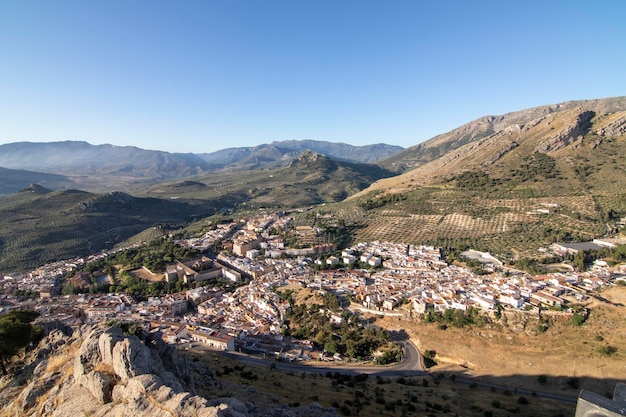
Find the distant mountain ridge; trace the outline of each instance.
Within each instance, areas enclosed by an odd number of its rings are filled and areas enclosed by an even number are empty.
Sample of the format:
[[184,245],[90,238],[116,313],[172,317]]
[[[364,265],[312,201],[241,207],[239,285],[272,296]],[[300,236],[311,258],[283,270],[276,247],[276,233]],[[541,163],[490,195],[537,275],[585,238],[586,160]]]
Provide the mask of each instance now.
[[370,185],[374,181],[394,175],[394,173],[374,164],[344,162],[332,159],[320,153],[307,150],[299,154],[295,159],[291,159],[287,166],[252,170],[223,170],[196,177],[193,181],[170,181],[158,184],[145,190],[145,195],[163,198],[183,198],[218,201],[234,205],[243,203],[265,207],[292,207],[340,201]]
[[[5,185],[6,191],[22,188],[29,183],[40,182],[56,189],[79,188],[94,191],[104,191],[114,189],[125,189],[131,184],[189,178],[221,169],[235,169],[242,170],[285,167],[303,151],[310,150],[340,161],[368,163],[387,157],[403,149],[397,146],[382,144],[360,146],[309,140],[301,141],[293,140],[251,147],[231,148],[204,154],[181,153],[147,150],[131,146],[93,145],[86,142],[76,141],[51,142],[47,143],[21,142],[0,145],[0,167],[13,170],[36,171],[30,177],[23,172],[16,186]],[[47,178],[37,173],[65,175],[66,184],[63,178]],[[3,177],[8,181],[8,170]],[[0,181],[0,193],[6,193],[2,189]],[[16,173],[10,173],[15,178]]]
[[263,163],[272,163],[276,166],[283,165],[287,162],[296,158],[300,153],[308,150],[322,154],[332,159],[345,162],[364,163],[374,163],[382,159],[387,158],[404,149],[402,147],[380,143],[371,145],[355,146],[343,143],[309,140],[289,140],[285,141],[275,141],[271,143],[252,147],[229,148],[206,154],[196,154],[211,166],[217,168],[222,168],[232,165],[238,165],[242,167],[255,167]]

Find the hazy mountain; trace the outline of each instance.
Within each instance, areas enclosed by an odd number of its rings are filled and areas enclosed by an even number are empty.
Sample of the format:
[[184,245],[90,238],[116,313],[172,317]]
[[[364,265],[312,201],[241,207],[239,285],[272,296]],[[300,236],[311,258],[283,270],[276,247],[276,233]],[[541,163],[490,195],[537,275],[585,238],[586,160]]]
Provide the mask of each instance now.
[[163,183],[148,188],[147,195],[171,198],[187,198],[213,200],[222,204],[226,203],[232,206],[243,203],[271,207],[289,207],[339,201],[361,190],[378,179],[393,175],[393,173],[377,165],[340,162],[313,151],[305,151],[300,154],[286,166],[273,169],[241,170],[222,170],[206,176],[197,176],[194,181],[180,181]]
[[261,166],[267,166],[272,163],[276,166],[284,165],[295,158],[302,152],[308,150],[322,154],[339,161],[367,163],[373,163],[402,151],[402,147],[384,144],[378,144],[359,146],[354,146],[349,144],[310,140],[290,140],[288,141],[278,141],[253,147],[228,148],[211,153],[197,154],[212,167],[221,168],[228,166],[237,166],[249,168],[257,168]]
[[171,154],[167,152],[146,150],[130,146],[94,145],[85,142],[71,141],[44,143],[22,142],[0,145],[0,166],[12,169],[26,169],[49,173],[56,173],[72,176],[128,177],[139,179],[162,179],[195,175],[202,172],[207,168],[203,160],[191,154]]
[[67,177],[60,175],[21,170],[14,170],[0,167],[0,196],[13,194],[27,187],[31,184],[36,183],[55,189],[71,188],[72,182]]
[[360,146],[308,140],[279,142],[246,148],[231,148],[208,154],[188,154],[146,150],[130,146],[94,145],[85,142],[71,141],[43,143],[23,142],[0,145],[0,167],[16,170],[28,170],[61,175],[65,177],[47,177],[23,174],[18,178],[16,173],[1,172],[0,194],[12,192],[34,182],[45,184],[54,189],[78,188],[98,192],[117,190],[129,190],[138,184],[143,185],[168,180],[195,177],[219,169],[229,169],[246,170],[284,167],[303,151],[309,149],[341,161],[368,162],[390,156],[403,148],[383,144]]

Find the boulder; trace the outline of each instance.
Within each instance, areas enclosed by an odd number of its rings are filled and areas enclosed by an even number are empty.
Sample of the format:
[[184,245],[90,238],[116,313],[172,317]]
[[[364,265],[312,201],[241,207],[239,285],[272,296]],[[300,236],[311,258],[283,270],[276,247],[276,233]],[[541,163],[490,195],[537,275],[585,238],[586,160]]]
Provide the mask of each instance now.
[[98,345],[100,356],[100,360],[104,363],[108,365],[113,365],[113,350],[115,345],[120,341],[124,340],[124,336],[122,330],[116,327],[111,327],[101,334],[98,339]]
[[92,371],[87,374],[82,375],[78,378],[78,382],[90,392],[99,403],[104,404],[111,401],[112,393],[112,388],[114,384],[113,376],[100,372]]

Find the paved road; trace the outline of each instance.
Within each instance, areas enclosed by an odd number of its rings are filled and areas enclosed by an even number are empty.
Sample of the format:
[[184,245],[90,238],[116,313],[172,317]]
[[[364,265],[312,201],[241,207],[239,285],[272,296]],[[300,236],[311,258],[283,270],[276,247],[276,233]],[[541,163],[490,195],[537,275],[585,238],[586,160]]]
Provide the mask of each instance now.
[[368,366],[343,364],[335,362],[309,362],[305,365],[294,363],[261,358],[237,352],[229,352],[225,351],[219,352],[222,355],[241,362],[261,366],[275,366],[276,369],[288,371],[305,372],[314,373],[337,372],[354,375],[361,374],[389,377],[412,376],[423,376],[429,374],[423,370],[422,356],[416,346],[409,340],[405,332],[392,332],[392,339],[403,346],[404,356],[401,362],[392,365],[380,366]]

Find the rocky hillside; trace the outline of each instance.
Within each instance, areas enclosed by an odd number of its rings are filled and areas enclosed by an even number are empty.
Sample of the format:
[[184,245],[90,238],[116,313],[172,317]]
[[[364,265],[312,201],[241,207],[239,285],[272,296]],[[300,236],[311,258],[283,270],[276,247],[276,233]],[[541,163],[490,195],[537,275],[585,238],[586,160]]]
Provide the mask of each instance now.
[[333,409],[325,409],[316,404],[294,408],[290,408],[277,404],[269,408],[254,403],[254,395],[244,398],[223,397],[203,398],[195,394],[197,386],[202,386],[205,392],[213,387],[218,394],[225,384],[217,380],[212,370],[197,363],[190,363],[177,355],[175,349],[163,343],[158,333],[137,332],[141,337],[124,333],[119,327],[101,327],[73,329],[58,325],[33,349],[27,353],[22,364],[17,366],[12,375],[0,379],[0,416],[39,416],[74,417],[78,415],[98,416],[205,417],[243,417],[264,416],[289,417],[293,416],[326,417],[338,416]]
[[521,127],[527,126],[537,120],[545,118],[546,116],[577,108],[599,114],[606,114],[626,110],[626,96],[602,99],[570,101],[557,104],[537,107],[496,116],[486,116],[461,126],[451,131],[437,136],[422,143],[406,149],[386,159],[379,161],[380,164],[397,172],[402,172],[416,168],[445,155],[450,152],[456,151],[468,144],[504,132],[508,129],[516,130]]
[[611,155],[623,155],[625,150],[624,138],[626,133],[626,97],[611,99],[568,102],[557,105],[540,107],[496,117],[485,117],[409,149],[386,161],[382,165],[410,168],[405,174],[378,182],[364,192],[385,189],[407,189],[415,185],[430,185],[442,182],[465,171],[478,170],[502,176],[505,181],[510,171],[519,170],[527,159],[535,153],[547,155],[563,165],[561,170],[571,173],[568,179],[578,184],[576,166],[585,165],[588,170],[596,172],[604,166],[605,176],[612,176],[611,171],[615,170],[621,174],[624,170],[620,162],[613,166]]

